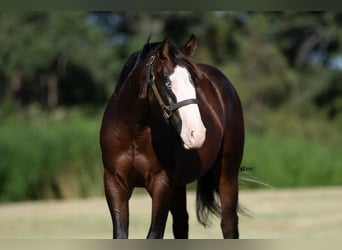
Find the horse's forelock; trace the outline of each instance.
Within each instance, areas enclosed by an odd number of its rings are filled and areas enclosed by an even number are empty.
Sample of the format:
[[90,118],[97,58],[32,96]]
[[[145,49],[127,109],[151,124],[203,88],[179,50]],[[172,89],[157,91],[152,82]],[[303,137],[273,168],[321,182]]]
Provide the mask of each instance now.
[[[131,74],[135,70],[137,66],[141,61],[145,60],[147,56],[152,55],[156,55],[161,47],[161,42],[150,43],[149,39],[144,45],[142,49],[133,53],[126,62],[119,76],[117,91],[120,91],[123,83]],[[170,43],[170,55],[175,64],[184,67],[188,69],[194,81],[196,81],[201,78],[201,74],[195,63],[189,58],[182,53],[177,47]]]

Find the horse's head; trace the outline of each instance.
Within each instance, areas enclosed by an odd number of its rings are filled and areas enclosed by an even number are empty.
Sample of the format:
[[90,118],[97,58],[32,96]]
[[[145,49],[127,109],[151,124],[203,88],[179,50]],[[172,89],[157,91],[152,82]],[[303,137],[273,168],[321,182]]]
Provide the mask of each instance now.
[[192,149],[201,147],[205,140],[206,134],[206,129],[202,121],[198,105],[196,93],[196,89],[200,74],[196,66],[191,61],[189,57],[193,55],[196,47],[196,39],[193,34],[187,43],[180,49],[172,45],[167,38],[157,46],[153,53],[149,53],[146,63],[147,67],[146,79],[150,88],[149,95],[149,101],[153,110],[160,115],[162,114],[167,122],[169,122],[176,130],[180,136],[183,142],[184,148],[188,149]]

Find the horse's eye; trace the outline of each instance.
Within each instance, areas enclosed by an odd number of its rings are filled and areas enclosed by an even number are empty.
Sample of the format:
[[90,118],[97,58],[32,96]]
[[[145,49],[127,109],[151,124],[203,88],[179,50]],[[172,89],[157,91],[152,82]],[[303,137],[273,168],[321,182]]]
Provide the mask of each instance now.
[[167,77],[165,84],[165,86],[169,89],[171,89],[172,85],[172,83],[170,79],[168,78]]

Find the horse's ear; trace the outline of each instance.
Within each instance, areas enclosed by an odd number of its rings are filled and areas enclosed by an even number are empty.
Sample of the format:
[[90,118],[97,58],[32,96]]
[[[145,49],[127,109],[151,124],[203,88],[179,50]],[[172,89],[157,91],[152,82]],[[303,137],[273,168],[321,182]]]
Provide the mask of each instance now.
[[149,44],[151,39],[151,33],[148,37],[146,44]]
[[169,45],[170,47],[169,39],[167,36],[162,43],[161,49],[160,51],[160,55],[161,59],[168,59],[169,57]]
[[193,56],[197,47],[197,39],[195,35],[193,34],[192,34],[189,39],[186,43],[181,49],[181,50],[185,55],[191,57],[189,56]]

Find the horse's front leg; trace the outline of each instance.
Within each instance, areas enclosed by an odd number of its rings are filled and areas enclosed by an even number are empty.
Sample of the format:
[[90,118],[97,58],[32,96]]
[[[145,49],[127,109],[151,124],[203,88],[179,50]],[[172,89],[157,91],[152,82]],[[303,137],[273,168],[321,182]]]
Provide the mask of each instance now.
[[188,232],[189,228],[188,221],[189,217],[187,212],[186,195],[186,186],[185,186],[174,189],[172,197],[172,203],[170,209],[173,219],[173,233],[175,238],[178,239],[187,239],[188,237]]
[[112,173],[105,169],[104,176],[105,193],[109,209],[111,214],[113,226],[113,238],[116,239],[116,238],[127,239],[128,237],[128,226],[129,220],[128,201],[131,195],[132,190],[127,187],[127,188],[120,182],[119,177],[112,174]]
[[166,224],[171,202],[172,194],[172,190],[166,173],[163,170],[160,174],[154,175],[149,189],[148,190],[152,198],[152,215],[150,228],[147,237],[149,239],[159,239],[163,238]]

